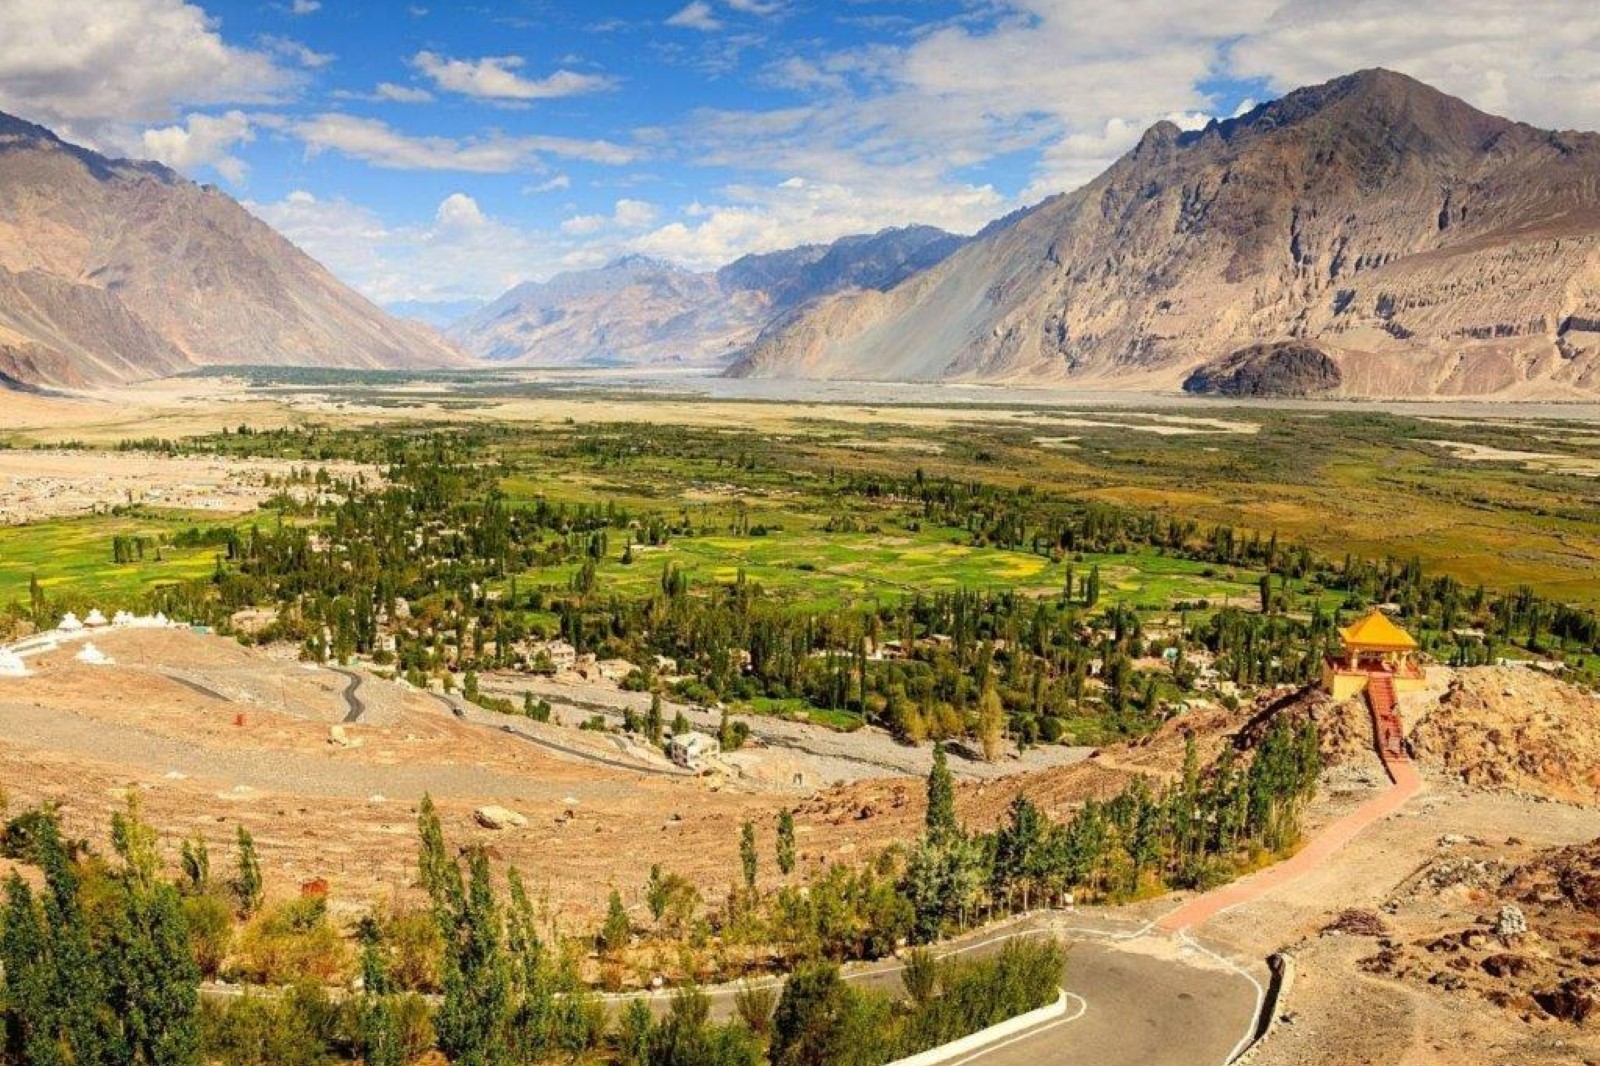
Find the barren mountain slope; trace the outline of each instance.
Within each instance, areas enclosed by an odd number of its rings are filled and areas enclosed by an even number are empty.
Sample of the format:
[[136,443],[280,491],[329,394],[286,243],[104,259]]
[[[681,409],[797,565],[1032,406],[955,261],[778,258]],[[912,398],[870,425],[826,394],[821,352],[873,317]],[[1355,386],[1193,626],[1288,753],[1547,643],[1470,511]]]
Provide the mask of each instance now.
[[757,292],[726,292],[713,275],[700,274],[636,255],[618,260],[600,269],[562,274],[544,283],[531,282],[520,285],[451,327],[450,336],[483,359],[525,365],[629,365],[662,363],[705,364],[726,360],[737,347],[749,341],[769,312],[766,299]]
[[[1256,344],[1265,344],[1240,382],[1238,358],[1200,381],[1224,380],[1249,393],[1286,378],[1296,391],[1344,395],[1561,394],[1600,390],[1600,135],[1545,132],[1485,114],[1401,75],[1371,70],[1296,93],[1193,134],[1161,122],[1095,182],[994,227],[937,266],[888,291],[841,295],[763,337],[733,372],[752,375],[924,380],[945,379],[1096,382],[1174,389],[1196,369]],[[1304,367],[1308,349],[1325,353],[1333,370],[1283,374],[1272,362],[1284,350]]]
[[714,273],[698,273],[640,256],[625,257],[599,269],[564,273],[547,282],[522,284],[452,326],[449,336],[481,358],[527,365],[724,365],[776,318],[820,296],[847,290],[887,288],[941,260],[962,243],[960,238],[931,227],[908,227],[742,258]]
[[334,279],[327,271],[221,192],[188,182],[160,165],[109,159],[61,141],[45,129],[0,114],[0,371],[22,384],[79,385],[153,377],[198,365],[233,364],[311,365],[372,368],[444,365],[462,361],[461,355],[423,327],[394,320]]

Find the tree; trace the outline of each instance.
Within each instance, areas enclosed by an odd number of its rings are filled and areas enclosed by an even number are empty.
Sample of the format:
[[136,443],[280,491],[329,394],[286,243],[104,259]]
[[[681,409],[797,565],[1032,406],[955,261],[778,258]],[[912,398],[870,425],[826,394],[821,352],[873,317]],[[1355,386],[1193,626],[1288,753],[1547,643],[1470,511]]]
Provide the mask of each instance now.
[[599,938],[602,949],[609,954],[616,954],[626,947],[631,935],[631,924],[619,892],[613,887],[609,896],[607,913]]
[[239,913],[247,918],[255,914],[261,906],[263,894],[263,883],[259,862],[252,835],[242,824],[237,827],[236,842],[236,875],[231,885]]
[[957,828],[954,800],[954,786],[943,745],[936,741],[933,752],[933,761],[927,781],[927,808],[925,821],[928,834],[936,837],[954,834]]
[[750,821],[744,821],[741,830],[740,854],[743,877],[747,890],[754,890],[758,872],[758,857],[754,824]]
[[796,970],[786,983],[773,1016],[770,1055],[773,1066],[827,1066],[843,1059],[844,1020],[850,1012],[851,991],[841,978],[836,965],[821,963],[807,965]]
[[659,745],[662,739],[664,725],[663,720],[662,701],[659,693],[652,693],[651,700],[645,722],[645,733],[651,743]]
[[903,986],[910,1001],[919,1008],[931,1001],[937,989],[938,977],[938,963],[932,952],[924,947],[917,947],[907,953],[901,975]]
[[776,859],[779,870],[784,875],[792,874],[796,861],[795,824],[792,810],[784,809],[778,814],[776,840]]
[[204,835],[197,832],[192,840],[186,839],[180,844],[180,861],[187,888],[192,895],[203,895],[208,890],[210,883],[210,870],[208,846]]
[[1084,605],[1088,608],[1094,608],[1100,600],[1101,582],[1099,565],[1092,566],[1089,574],[1084,583]]
[[126,1049],[127,1061],[150,1066],[188,1066],[199,1062],[199,969],[190,946],[189,930],[181,898],[175,886],[159,879],[155,831],[140,820],[136,797],[130,798],[128,811],[113,816],[113,845],[124,866],[115,876],[121,910],[102,955],[101,971],[109,986],[107,1000],[121,1030],[119,1044]]
[[992,680],[984,689],[980,697],[978,710],[977,735],[986,761],[993,762],[999,757],[1002,745],[1005,721],[1004,707]]
[[446,939],[444,995],[436,1017],[439,1049],[458,1066],[496,1066],[508,1060],[508,1043],[505,1032],[511,1009],[510,969],[504,952],[502,923],[492,883],[487,855],[481,847],[470,851],[464,895],[455,910]]

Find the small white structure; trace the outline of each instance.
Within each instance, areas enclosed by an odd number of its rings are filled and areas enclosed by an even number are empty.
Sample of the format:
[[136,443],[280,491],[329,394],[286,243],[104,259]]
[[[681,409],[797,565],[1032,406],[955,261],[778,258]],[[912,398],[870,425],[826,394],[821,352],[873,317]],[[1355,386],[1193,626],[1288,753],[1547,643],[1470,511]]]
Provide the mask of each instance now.
[[91,642],[86,642],[75,657],[77,661],[90,665],[109,665],[113,663],[112,659],[104,654],[98,647]]
[[69,611],[62,618],[57,627],[58,631],[69,633],[82,631],[84,626],[75,613]]
[[691,731],[686,733],[674,735],[667,740],[666,752],[673,762],[681,766],[692,769],[698,769],[707,759],[720,753],[720,743],[716,738],[701,732]]
[[112,626],[121,627],[132,625],[136,617],[129,612],[124,610],[119,610],[114,615],[112,621]]
[[9,648],[0,648],[0,677],[19,677],[28,676],[29,672],[23,660],[16,652]]
[[89,613],[84,620],[84,625],[90,628],[100,628],[105,627],[108,623],[106,618],[98,608],[93,608]]

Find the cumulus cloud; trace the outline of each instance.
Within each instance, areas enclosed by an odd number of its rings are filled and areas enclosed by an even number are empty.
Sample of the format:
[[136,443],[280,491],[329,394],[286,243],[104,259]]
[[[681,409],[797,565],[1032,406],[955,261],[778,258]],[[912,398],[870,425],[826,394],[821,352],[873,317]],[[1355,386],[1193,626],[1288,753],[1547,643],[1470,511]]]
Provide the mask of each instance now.
[[922,223],[968,233],[994,218],[1006,205],[1005,197],[989,186],[941,186],[916,191],[860,188],[832,182],[790,178],[771,186],[736,185],[723,190],[724,203],[710,205],[696,204],[686,211],[687,219],[668,223],[628,243],[631,250],[682,263],[696,269],[713,269],[745,254],[768,252],[898,225]]
[[1490,111],[1549,127],[1600,128],[1600,70],[1592,60],[1600,39],[1600,7],[1563,0],[1421,0],[1399,7],[1376,0],[1287,0],[1227,51],[1232,72],[1261,79],[1279,92],[1372,66],[1392,67]]
[[399,132],[381,120],[330,112],[292,123],[289,129],[304,142],[310,155],[333,151],[383,168],[498,173],[542,167],[545,156],[574,159],[605,165],[622,165],[637,159],[635,150],[607,141],[547,136],[508,136],[497,133],[475,138],[415,137]]
[[460,191],[443,198],[430,219],[416,224],[390,225],[368,207],[341,198],[324,199],[302,189],[271,203],[246,203],[246,207],[378,304],[392,304],[408,301],[435,302],[491,299],[522,281],[546,279],[559,271],[598,266],[626,250],[623,236],[584,238],[511,224],[486,213],[471,195]]
[[710,4],[704,0],[694,0],[666,19],[666,25],[677,28],[693,29],[705,32],[713,32],[722,28],[723,24],[715,15]]
[[95,134],[123,124],[174,121],[184,109],[214,105],[273,102],[297,86],[303,75],[281,65],[269,52],[233,46],[223,41],[218,23],[201,8],[183,0],[7,0],[0,21],[0,108],[95,141]]
[[525,65],[525,60],[516,56],[485,57],[477,60],[463,60],[446,57],[424,50],[413,57],[412,64],[442,90],[483,99],[510,101],[528,101],[558,98],[605,90],[614,87],[615,82],[606,76],[559,70],[543,78],[531,79],[518,73]]
[[199,167],[209,167],[236,185],[244,180],[246,166],[231,151],[235,146],[255,140],[252,125],[245,113],[233,110],[221,115],[190,114],[183,124],[144,130],[141,141],[143,154],[182,171],[191,171]]
[[294,0],[290,8],[290,13],[296,16],[302,16],[311,14],[321,10],[322,4],[317,0]]
[[652,224],[659,216],[659,209],[649,202],[624,198],[617,201],[610,215],[592,214],[575,216],[565,220],[560,227],[563,233],[575,236],[586,236],[613,230],[639,230]]

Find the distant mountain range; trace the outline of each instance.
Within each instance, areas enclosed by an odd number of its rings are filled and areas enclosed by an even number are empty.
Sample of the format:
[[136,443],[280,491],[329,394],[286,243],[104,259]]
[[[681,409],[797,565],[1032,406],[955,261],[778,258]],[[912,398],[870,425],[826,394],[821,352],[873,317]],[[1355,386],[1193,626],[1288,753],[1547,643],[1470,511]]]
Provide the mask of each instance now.
[[1400,74],[1375,69],[1300,90],[1239,117],[1187,133],[1167,121],[1150,128],[1135,148],[1088,185],[998,223],[938,264],[884,292],[850,291],[825,299],[767,332],[730,372],[745,375],[892,380],[948,380],[1188,390],[1236,395],[1569,397],[1600,392],[1600,135],[1550,132],[1489,115]]
[[465,356],[422,325],[391,319],[223,193],[191,183],[159,164],[111,159],[65,142],[43,128],[0,113],[0,385],[73,387],[124,382],[218,364],[310,365],[359,368],[410,368],[466,364]]
[[857,288],[886,289],[946,258],[963,240],[936,228],[916,226],[845,238],[834,242],[742,258],[716,272],[698,273],[643,256],[628,256],[597,269],[565,273],[544,282],[526,282],[448,327],[446,335],[470,352],[491,362],[533,366],[723,366],[780,317],[819,297]]
[[969,240],[925,226],[896,229],[742,259],[708,274],[637,256],[515,288],[487,305],[414,304],[394,309],[446,327],[446,337],[378,310],[225,195],[155,164],[111,159],[66,143],[43,128],[0,114],[0,387],[72,387],[123,382],[221,364],[420,368],[490,363],[532,366],[725,367],[734,375],[862,380],[959,381],[1172,390],[1228,395],[1567,398],[1600,395],[1600,134],[1545,131],[1487,114],[1398,73],[1372,69],[1306,89],[1193,132],[1162,121],[1094,182],[997,221]]

